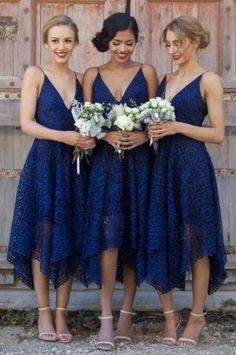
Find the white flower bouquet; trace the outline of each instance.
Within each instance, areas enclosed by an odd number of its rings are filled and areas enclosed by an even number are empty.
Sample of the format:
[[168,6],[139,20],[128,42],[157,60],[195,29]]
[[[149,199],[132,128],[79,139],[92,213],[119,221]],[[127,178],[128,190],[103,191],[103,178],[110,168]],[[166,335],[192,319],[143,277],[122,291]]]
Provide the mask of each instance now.
[[[141,118],[143,122],[147,124],[150,123],[161,123],[161,122],[170,120],[174,121],[175,119],[175,115],[174,108],[171,104],[171,102],[166,99],[162,99],[161,97],[155,97],[157,98],[152,98],[148,101],[140,106],[139,107]],[[153,142],[151,138],[150,140],[150,144],[154,143]]]
[[[117,131],[119,130],[128,132],[136,130],[141,130],[142,124],[139,107],[130,107],[125,104],[117,104],[112,106],[107,116],[106,125],[107,128],[112,131]],[[120,148],[115,151],[119,154],[119,158],[122,159],[124,158],[124,151],[121,146]]]
[[[77,100],[73,100],[72,107],[72,113],[75,123],[74,123],[76,131],[77,131],[84,137],[94,137],[98,138],[98,139],[102,137],[102,132],[103,128],[106,124],[106,120],[103,116],[104,108],[102,104],[98,103],[94,103],[86,102],[83,104]],[[86,150],[82,149],[78,146],[76,146],[73,153],[73,162],[77,159],[77,169],[79,174],[79,162],[84,156],[88,163],[91,150]]]

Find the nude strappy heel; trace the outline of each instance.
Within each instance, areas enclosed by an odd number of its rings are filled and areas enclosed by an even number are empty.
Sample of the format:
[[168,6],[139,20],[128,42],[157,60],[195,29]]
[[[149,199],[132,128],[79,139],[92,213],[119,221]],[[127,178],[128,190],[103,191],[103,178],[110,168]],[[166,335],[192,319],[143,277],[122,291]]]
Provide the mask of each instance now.
[[[181,343],[186,342],[189,344],[187,345],[181,345],[177,344],[177,346],[181,347],[196,346],[197,346],[198,340],[200,336],[201,332],[196,340],[191,338],[184,337],[180,337],[178,340],[178,343],[183,342]],[[195,317],[204,317],[206,314],[206,312],[200,313],[195,313],[191,311],[191,313],[190,314]],[[202,329],[203,331],[204,327],[204,325]]]
[[[161,344],[164,345],[171,346],[176,345],[177,339],[178,338],[170,337],[166,336],[161,339]],[[171,314],[177,312],[175,311],[177,310],[173,309],[168,311],[163,311],[163,314],[166,315]],[[179,319],[177,324],[176,327],[176,332],[177,330],[181,324],[182,320],[179,314]],[[163,342],[168,342],[171,344],[167,344]]]
[[[132,342],[132,338],[131,336],[117,335],[114,338],[114,340],[118,342],[119,341],[121,341]],[[134,316],[137,314],[134,312],[124,311],[126,310],[121,309],[120,312],[121,313],[129,315]]]
[[[38,337],[39,339],[44,341],[53,342],[57,341],[57,334],[54,332],[39,332]],[[39,312],[43,311],[50,310],[50,307],[48,306],[46,307],[39,307],[38,310]]]
[[[67,343],[71,342],[73,338],[71,333],[57,333],[57,337],[59,342],[63,343]],[[61,311],[66,312],[67,310],[66,308],[58,307],[57,308],[56,306],[55,311]]]
[[[114,342],[105,340],[101,340],[96,342],[96,347],[98,350],[109,351],[113,351],[115,348]],[[109,316],[99,316],[99,318],[101,321],[106,320],[113,319],[113,316],[111,315]]]

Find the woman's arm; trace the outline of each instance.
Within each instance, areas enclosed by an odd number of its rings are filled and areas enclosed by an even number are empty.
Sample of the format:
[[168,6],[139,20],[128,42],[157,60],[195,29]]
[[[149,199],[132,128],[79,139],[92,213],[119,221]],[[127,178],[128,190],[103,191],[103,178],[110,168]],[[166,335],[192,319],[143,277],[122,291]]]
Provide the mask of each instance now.
[[[98,72],[98,68],[88,68],[84,74],[83,79],[83,91],[84,101],[92,102],[92,91],[93,83],[95,79]],[[118,131],[113,131],[105,133],[107,134],[101,139],[105,141],[109,144],[112,145],[114,149],[118,149],[119,148],[121,143],[122,133]]]
[[83,76],[82,84],[83,90],[83,97],[85,102],[92,102],[92,91],[93,83],[98,73],[98,69],[95,67],[91,67],[86,70]]
[[180,122],[176,122],[168,121],[161,124],[150,124],[148,129],[149,135],[155,139],[160,139],[168,135],[172,135],[178,133],[180,133],[191,138],[204,142],[215,143],[221,143],[224,138],[224,119],[223,96],[223,91],[220,79],[218,76],[213,73],[207,73],[202,77],[201,87],[201,91],[202,95],[206,101],[208,109],[208,115],[210,123],[210,127],[199,127],[192,125]]
[[[121,139],[120,139],[125,150],[130,150],[135,148],[147,142],[148,140],[148,136],[147,132],[139,132],[133,131],[135,132],[125,132],[125,133]],[[156,97],[158,86],[159,84],[157,76],[156,71],[153,66],[152,66],[148,64],[143,64],[142,68],[144,77],[145,77],[147,83],[148,91],[148,95],[149,99],[152,98]]]
[[156,71],[152,65],[147,64],[143,64],[142,68],[144,77],[145,77],[147,83],[148,91],[148,95],[149,99],[152,98],[156,97],[157,91],[159,84],[159,83]]
[[51,129],[47,128],[40,124],[35,121],[35,116],[37,101],[38,96],[42,87],[44,78],[43,74],[38,67],[30,67],[26,69],[23,80],[21,92],[20,119],[21,128],[23,132],[35,138],[43,139],[61,142],[74,146],[79,144],[85,141],[84,137],[80,136],[80,134],[74,131],[63,131]]

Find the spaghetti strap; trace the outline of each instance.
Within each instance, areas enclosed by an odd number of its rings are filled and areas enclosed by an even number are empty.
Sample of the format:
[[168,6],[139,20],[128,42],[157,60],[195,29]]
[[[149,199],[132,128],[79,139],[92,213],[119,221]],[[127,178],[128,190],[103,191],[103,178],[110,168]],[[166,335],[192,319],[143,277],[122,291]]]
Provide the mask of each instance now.
[[39,66],[37,66],[42,72],[46,77],[46,74],[43,69]]

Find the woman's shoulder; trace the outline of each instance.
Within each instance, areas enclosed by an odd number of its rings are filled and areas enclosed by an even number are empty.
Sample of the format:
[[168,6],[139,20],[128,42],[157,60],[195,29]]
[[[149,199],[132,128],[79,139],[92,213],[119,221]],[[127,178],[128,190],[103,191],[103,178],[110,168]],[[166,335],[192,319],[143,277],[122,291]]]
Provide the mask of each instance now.
[[140,65],[144,74],[149,75],[157,75],[156,72],[156,70],[153,65],[146,63],[140,63]]
[[202,74],[201,83],[201,87],[203,91],[203,95],[206,96],[210,93],[214,93],[218,95],[223,95],[223,82],[222,78],[215,73],[213,72],[206,72]]
[[93,83],[93,82],[95,79],[97,75],[99,70],[98,67],[89,67],[91,68],[87,68],[83,75],[83,80],[82,82],[87,84],[88,83]]
[[220,76],[213,72],[204,72],[202,75],[202,81],[203,83],[211,85],[215,83],[222,83],[222,78]]
[[25,69],[24,73],[23,82],[25,85],[29,85],[39,87],[41,87],[44,80],[44,73],[42,69],[40,67],[36,66],[29,66]]
[[76,77],[78,80],[80,84],[82,84],[83,76],[83,74],[79,72],[75,72]]
[[45,75],[44,74],[44,73],[42,68],[38,66],[29,66],[25,69],[24,73],[24,77],[26,77],[34,79],[40,78]]

